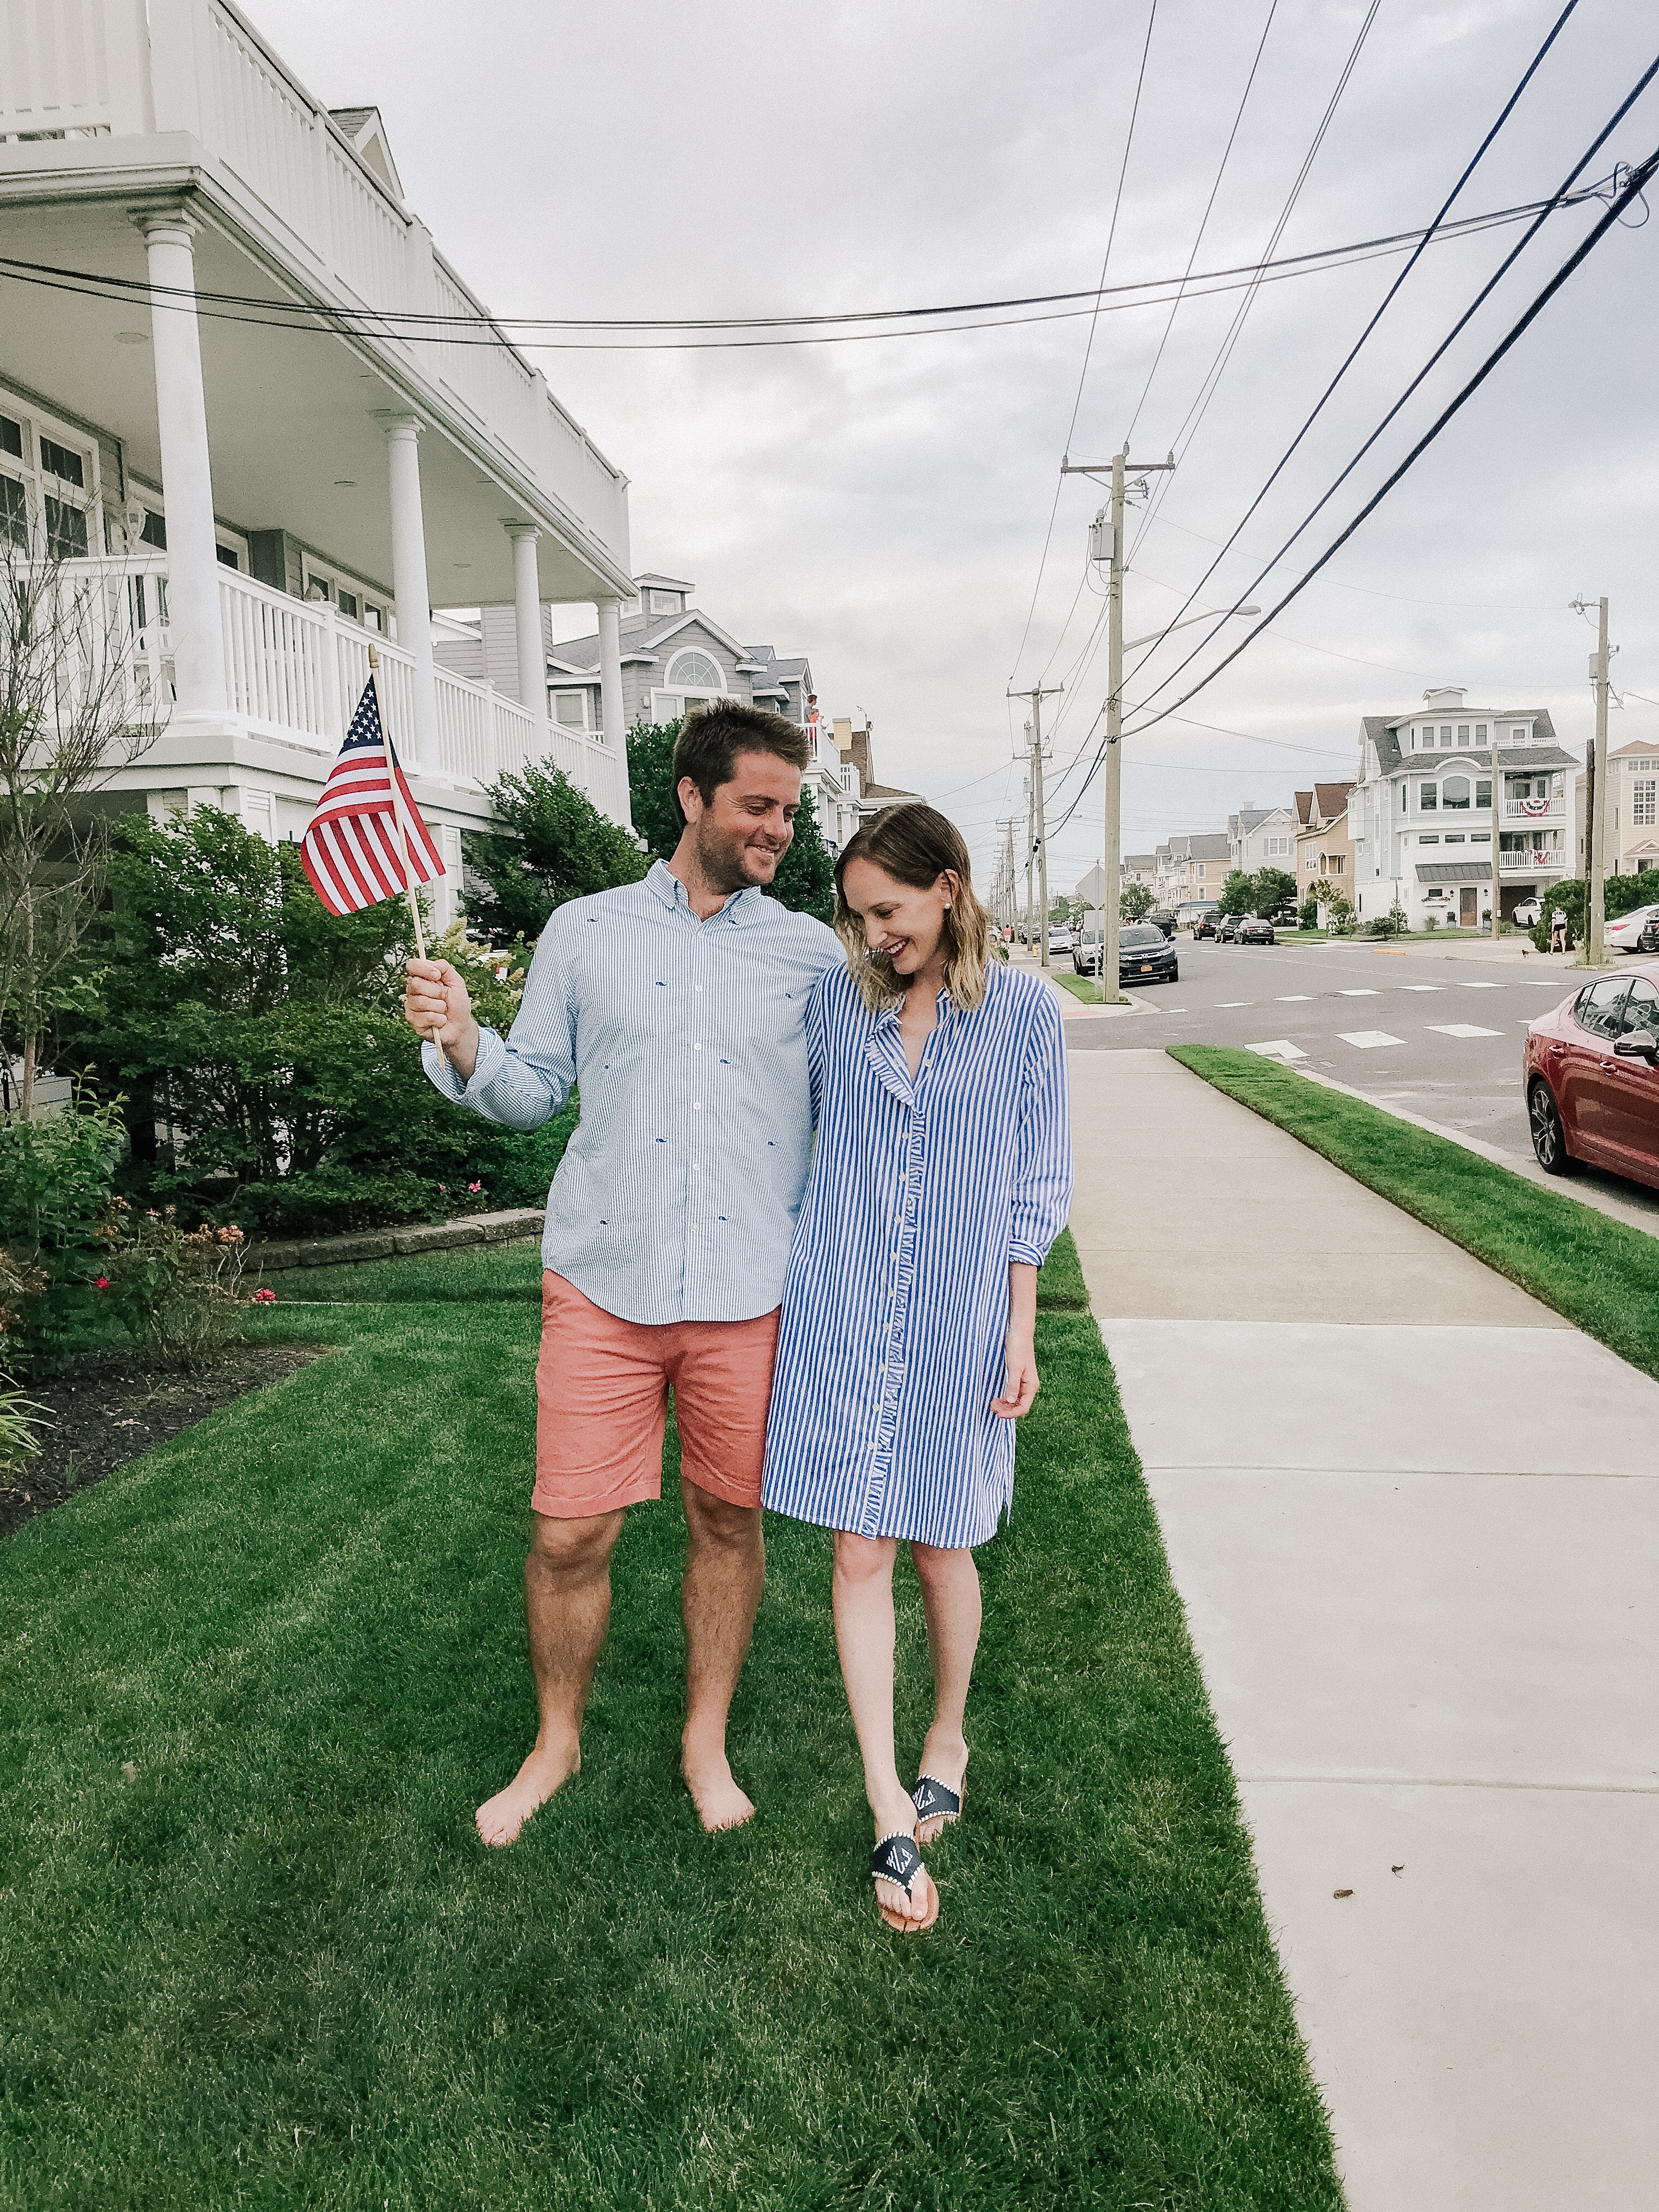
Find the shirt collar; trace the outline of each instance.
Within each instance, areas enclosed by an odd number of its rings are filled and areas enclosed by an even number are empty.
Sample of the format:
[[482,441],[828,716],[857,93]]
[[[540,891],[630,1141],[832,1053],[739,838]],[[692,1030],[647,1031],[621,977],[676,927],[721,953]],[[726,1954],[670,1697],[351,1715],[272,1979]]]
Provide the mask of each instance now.
[[[665,905],[678,908],[694,921],[699,920],[691,908],[686,887],[660,859],[654,861],[644,881]],[[759,886],[749,885],[732,895],[709,921],[726,921],[742,924],[760,917],[759,902],[763,895]]]

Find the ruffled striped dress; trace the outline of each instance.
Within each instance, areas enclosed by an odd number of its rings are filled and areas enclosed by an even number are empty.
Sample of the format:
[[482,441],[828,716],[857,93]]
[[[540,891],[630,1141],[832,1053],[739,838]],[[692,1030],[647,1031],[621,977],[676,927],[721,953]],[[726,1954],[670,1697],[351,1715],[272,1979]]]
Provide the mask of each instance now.
[[805,1020],[817,1139],[784,1290],[763,1485],[764,1504],[787,1515],[846,1531],[963,1547],[988,1540],[1012,1502],[1016,1425],[989,1412],[1003,1385],[1010,1262],[1040,1263],[1067,1218],[1073,1179],[1066,1076],[1059,1006],[1047,982],[993,961],[981,1004],[964,1012],[944,994],[913,1085],[896,1014],[872,1015],[846,970],[830,969],[817,985]]

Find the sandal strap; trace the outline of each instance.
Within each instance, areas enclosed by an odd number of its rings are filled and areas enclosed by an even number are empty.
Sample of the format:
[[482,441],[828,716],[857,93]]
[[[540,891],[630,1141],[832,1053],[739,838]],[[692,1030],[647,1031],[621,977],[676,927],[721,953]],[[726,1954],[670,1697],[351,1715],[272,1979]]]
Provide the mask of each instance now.
[[920,1778],[912,1796],[920,1818],[939,1817],[949,1819],[959,1816],[962,1807],[962,1796],[934,1777],[924,1773]]
[[870,1869],[872,1880],[888,1881],[898,1887],[908,1899],[916,1875],[922,1870],[923,1863],[913,1837],[896,1832],[879,1842],[871,1854]]

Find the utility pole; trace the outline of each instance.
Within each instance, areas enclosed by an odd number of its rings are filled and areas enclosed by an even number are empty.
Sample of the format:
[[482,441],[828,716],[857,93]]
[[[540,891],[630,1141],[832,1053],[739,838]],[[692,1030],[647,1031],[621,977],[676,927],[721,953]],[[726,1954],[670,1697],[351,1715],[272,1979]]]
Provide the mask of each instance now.
[[1028,948],[1030,945],[1034,910],[1035,824],[1032,780],[1029,773],[1024,781],[1027,800],[1027,831],[1025,843],[1025,939]]
[[[1118,949],[1121,914],[1121,696],[1123,677],[1123,526],[1127,477],[1173,471],[1173,454],[1162,463],[1135,464],[1129,461],[1126,446],[1109,462],[1111,490],[1109,600],[1109,689],[1106,706],[1104,852],[1101,994],[1106,1003],[1123,1004],[1118,977]],[[1061,472],[1098,476],[1108,464],[1073,465],[1066,460]]]
[[1608,599],[1604,596],[1598,602],[1598,647],[1590,662],[1590,675],[1595,687],[1595,728],[1588,781],[1586,832],[1587,855],[1584,958],[1587,965],[1598,968],[1604,959],[1605,839],[1603,819],[1606,810],[1607,742],[1608,703]]
[[1046,688],[1039,686],[1024,692],[1008,692],[1008,697],[1029,700],[1032,711],[1030,746],[1032,835],[1037,861],[1041,903],[1041,964],[1046,971],[1051,965],[1048,945],[1048,895],[1042,769],[1043,756],[1041,726],[1041,701],[1063,690],[1063,685]]

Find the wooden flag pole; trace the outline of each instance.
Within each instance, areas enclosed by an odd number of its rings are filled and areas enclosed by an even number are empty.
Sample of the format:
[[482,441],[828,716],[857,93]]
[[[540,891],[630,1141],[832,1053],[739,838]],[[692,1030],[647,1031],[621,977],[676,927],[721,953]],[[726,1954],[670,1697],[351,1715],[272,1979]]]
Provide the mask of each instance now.
[[[397,759],[386,719],[380,689],[378,650],[372,642],[368,647],[369,671],[374,692],[377,714],[388,755],[389,776],[402,855],[405,884],[418,958],[424,962],[428,958],[419,902],[411,865],[407,827],[398,779]],[[447,1067],[448,1064],[439,1035],[431,1037],[441,1066]]]

